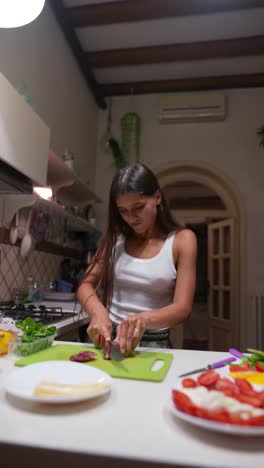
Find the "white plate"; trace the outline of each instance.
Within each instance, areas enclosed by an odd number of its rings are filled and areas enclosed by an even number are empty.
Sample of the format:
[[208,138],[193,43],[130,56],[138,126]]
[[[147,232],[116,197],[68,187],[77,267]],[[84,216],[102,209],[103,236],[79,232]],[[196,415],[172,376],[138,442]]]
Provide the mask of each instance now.
[[[176,408],[174,404],[171,395],[166,404],[166,405],[170,412],[178,418],[182,420],[195,426],[201,427],[205,429],[223,433],[236,435],[255,436],[264,436],[264,427],[243,426],[224,423],[209,420],[199,417],[190,415],[181,411]],[[216,372],[220,374],[223,377],[227,377],[232,380],[229,375],[229,366],[220,369],[216,369]],[[177,378],[174,388],[178,390],[182,390],[181,382],[184,378]],[[253,385],[254,388],[259,391],[263,390],[263,386],[259,385]],[[189,375],[190,378],[194,378],[196,380],[199,374]]]
[[264,427],[242,426],[229,424],[225,423],[221,423],[216,421],[212,421],[190,415],[179,410],[175,407],[171,398],[170,398],[166,405],[170,412],[178,418],[182,420],[195,426],[201,427],[208,430],[230,434],[236,435],[255,436],[264,436]]
[[75,298],[75,293],[56,292],[45,292],[44,295],[44,300],[55,301],[73,301]]
[[[32,364],[25,367],[16,369],[8,376],[4,386],[6,392],[13,396],[34,402],[51,403],[68,403],[86,400],[100,396],[109,392],[112,384],[112,378],[106,373],[100,370],[77,362],[53,361],[45,362]],[[43,380],[59,383],[68,384],[97,383],[105,383],[107,388],[92,394],[67,396],[63,397],[59,396],[37,397],[33,395],[35,387]]]

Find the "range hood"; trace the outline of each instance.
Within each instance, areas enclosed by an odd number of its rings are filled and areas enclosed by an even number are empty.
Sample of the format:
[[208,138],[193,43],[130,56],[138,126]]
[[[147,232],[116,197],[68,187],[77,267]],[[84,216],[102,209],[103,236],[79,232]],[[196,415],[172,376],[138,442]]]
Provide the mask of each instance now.
[[4,162],[0,160],[0,193],[5,194],[24,193],[31,194],[33,191],[33,182],[27,177],[10,166]]
[[50,130],[46,125],[5,77],[0,72],[0,193],[31,193],[33,185],[45,185],[47,177],[48,156],[50,136]]

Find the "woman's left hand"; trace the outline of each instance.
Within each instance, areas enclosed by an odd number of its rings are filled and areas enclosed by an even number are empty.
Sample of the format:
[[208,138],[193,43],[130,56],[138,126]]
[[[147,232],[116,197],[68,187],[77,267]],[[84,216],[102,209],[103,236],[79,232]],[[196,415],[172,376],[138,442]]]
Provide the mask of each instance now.
[[138,344],[140,340],[143,335],[146,328],[145,320],[137,314],[138,315],[128,317],[122,321],[120,325],[118,325],[117,330],[116,338],[115,340],[119,345],[121,351],[125,356],[131,355]]

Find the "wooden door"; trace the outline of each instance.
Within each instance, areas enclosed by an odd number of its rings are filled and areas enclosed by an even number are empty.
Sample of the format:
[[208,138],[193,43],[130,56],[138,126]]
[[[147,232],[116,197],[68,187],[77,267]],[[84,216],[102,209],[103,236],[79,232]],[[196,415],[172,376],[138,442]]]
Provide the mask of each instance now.
[[209,350],[226,351],[236,343],[236,304],[235,297],[236,299],[235,263],[235,226],[234,219],[228,219],[214,223],[208,225],[208,269],[209,291],[208,303],[209,319]]

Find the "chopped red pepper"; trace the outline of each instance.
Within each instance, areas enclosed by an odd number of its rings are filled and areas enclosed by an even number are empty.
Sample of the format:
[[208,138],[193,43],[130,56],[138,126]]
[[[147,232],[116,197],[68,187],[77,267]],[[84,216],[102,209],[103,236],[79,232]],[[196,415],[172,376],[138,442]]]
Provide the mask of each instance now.
[[263,361],[259,362],[259,361],[255,363],[255,367],[257,371],[262,372],[264,372],[264,363]]

